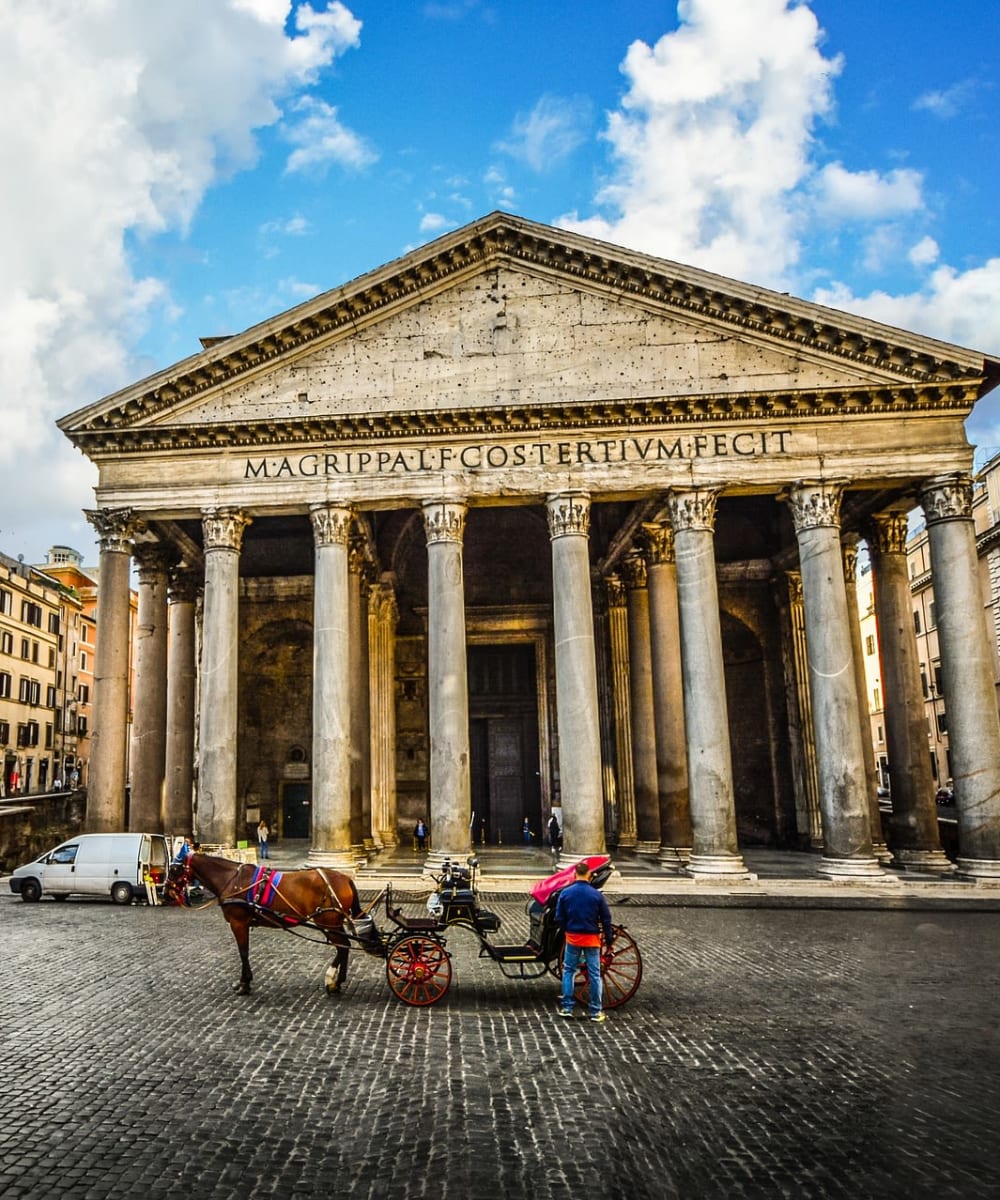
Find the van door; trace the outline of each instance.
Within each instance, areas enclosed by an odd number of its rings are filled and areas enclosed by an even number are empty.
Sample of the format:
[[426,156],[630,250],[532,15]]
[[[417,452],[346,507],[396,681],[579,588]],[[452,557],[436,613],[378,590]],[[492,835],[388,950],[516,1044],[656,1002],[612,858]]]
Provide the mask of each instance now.
[[41,873],[41,879],[43,891],[50,894],[68,894],[79,890],[76,881],[76,865],[80,849],[80,843],[72,842],[60,845],[48,854],[48,860]]
[[81,894],[98,895],[107,895],[110,886],[108,881],[112,838],[105,836],[95,836],[81,839],[80,848],[76,866],[75,883],[72,890]]

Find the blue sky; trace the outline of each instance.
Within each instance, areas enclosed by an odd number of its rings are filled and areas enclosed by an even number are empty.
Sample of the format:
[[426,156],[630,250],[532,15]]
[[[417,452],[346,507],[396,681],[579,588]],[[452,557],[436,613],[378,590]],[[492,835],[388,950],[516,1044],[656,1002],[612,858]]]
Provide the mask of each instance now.
[[[131,0],[7,0],[0,14],[0,98],[9,117],[0,133],[0,416],[0,550],[39,562],[52,542],[69,542],[93,559],[94,536],[79,511],[90,503],[94,472],[52,426],[56,418],[198,349],[198,336],[235,332],[393,258],[497,207],[1000,354],[1000,72],[993,54],[1000,25],[997,7],[981,2],[876,4],[863,0],[686,0],[682,3],[444,0],[293,4],[286,0],[175,0],[162,8]],[[986,400],[970,421],[970,438],[983,446],[1000,446],[1000,402]]]

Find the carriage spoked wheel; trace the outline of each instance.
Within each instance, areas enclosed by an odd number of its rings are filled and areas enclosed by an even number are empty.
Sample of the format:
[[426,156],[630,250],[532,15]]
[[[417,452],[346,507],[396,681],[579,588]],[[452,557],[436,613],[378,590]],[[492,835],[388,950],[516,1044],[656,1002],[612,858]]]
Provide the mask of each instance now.
[[[609,952],[602,953],[601,970],[603,989],[603,1008],[612,1009],[622,1006],[632,998],[639,987],[642,977],[642,959],[637,944],[630,934],[621,926],[614,926],[614,938]],[[586,966],[582,962],[575,983],[575,996],[578,1003],[585,1006],[588,1002],[589,986]]]
[[389,986],[398,999],[411,1006],[430,1006],[442,999],[450,988],[452,973],[450,957],[441,942],[434,938],[409,934],[396,942],[387,955],[386,970]]

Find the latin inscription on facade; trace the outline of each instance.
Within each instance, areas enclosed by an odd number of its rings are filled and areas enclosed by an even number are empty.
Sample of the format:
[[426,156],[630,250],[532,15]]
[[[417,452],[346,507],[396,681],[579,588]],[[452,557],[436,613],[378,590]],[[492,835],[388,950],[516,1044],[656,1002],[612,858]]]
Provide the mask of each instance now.
[[653,436],[507,442],[497,441],[396,448],[378,447],[247,458],[243,478],[268,480],[317,477],[391,475],[431,472],[498,470],[525,467],[567,467],[612,466],[616,464],[666,463],[715,458],[747,458],[791,454],[792,429],[757,429],[734,432],[704,432],[665,437]]

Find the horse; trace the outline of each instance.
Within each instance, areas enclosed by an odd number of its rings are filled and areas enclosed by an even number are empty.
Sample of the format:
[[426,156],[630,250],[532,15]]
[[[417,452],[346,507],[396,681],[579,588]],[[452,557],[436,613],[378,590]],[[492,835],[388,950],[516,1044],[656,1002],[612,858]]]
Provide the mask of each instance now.
[[357,890],[352,879],[343,873],[322,867],[279,871],[196,852],[170,867],[167,896],[184,897],[192,880],[196,880],[215,896],[237,943],[242,967],[240,979],[233,989],[239,994],[249,994],[253,977],[249,961],[249,930],[256,926],[294,931],[298,929],[318,930],[337,951],[326,973],[326,988],[329,993],[337,993],[346,979],[350,941],[342,931],[345,923],[362,912]]

